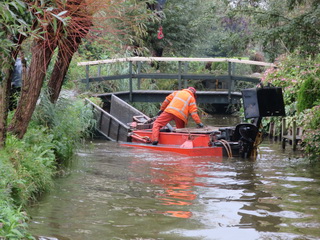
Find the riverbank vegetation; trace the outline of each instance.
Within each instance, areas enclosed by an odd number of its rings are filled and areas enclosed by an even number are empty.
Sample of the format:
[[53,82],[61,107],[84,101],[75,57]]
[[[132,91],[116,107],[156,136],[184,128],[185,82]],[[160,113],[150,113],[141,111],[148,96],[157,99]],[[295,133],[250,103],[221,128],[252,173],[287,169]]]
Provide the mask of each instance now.
[[320,68],[320,55],[310,58],[301,57],[301,53],[297,52],[292,54],[283,55],[277,59],[276,68],[271,68],[265,72],[262,81],[265,85],[269,83],[275,86],[281,87],[283,91],[287,122],[289,126],[292,126],[292,122],[296,121],[298,125],[302,127],[304,131],[302,135],[303,149],[310,159],[319,161],[320,151]]
[[32,237],[27,234],[27,222],[28,218],[23,209],[30,201],[35,201],[43,193],[49,191],[54,183],[54,179],[63,169],[63,165],[69,162],[74,152],[82,139],[87,137],[94,123],[92,119],[92,109],[85,105],[83,100],[79,99],[78,100],[60,99],[56,104],[52,104],[45,96],[38,105],[27,132],[23,139],[19,139],[15,136],[9,133],[6,143],[6,147],[0,151],[0,239],[20,239],[24,238],[31,239]]
[[[0,238],[33,238],[27,234],[25,222],[27,218],[22,208],[29,201],[36,200],[41,193],[49,190],[54,178],[62,164],[67,162],[75,150],[75,144],[86,135],[88,127],[92,125],[90,109],[87,109],[82,101],[58,100],[62,86],[70,86],[80,92],[86,91],[83,84],[77,81],[85,76],[85,69],[78,67],[76,62],[128,56],[231,57],[261,61],[276,62],[278,68],[266,70],[262,82],[283,87],[288,119],[296,119],[304,129],[304,150],[311,159],[319,160],[320,149],[319,76],[320,50],[319,46],[320,38],[319,30],[320,6],[319,1],[261,1],[179,0],[166,2],[161,11],[155,11],[155,3],[150,1],[123,0],[114,2],[94,0],[38,1],[2,0],[0,4],[0,59],[0,167]],[[9,107],[11,82],[15,61],[19,57],[22,61],[22,90],[15,109],[10,112]],[[177,80],[155,81],[151,79],[142,81],[144,89],[177,89]],[[91,90],[108,92],[117,91],[127,87],[127,81],[115,82],[111,81],[105,84],[95,84]],[[227,67],[214,63],[209,69],[201,65],[190,65],[191,71],[218,74]],[[141,105],[143,111],[150,115],[157,111],[157,106]],[[172,70],[170,66],[149,65],[150,70]],[[105,69],[102,71],[127,72],[127,67],[119,65],[114,69]],[[39,103],[40,92],[49,92],[48,97],[43,97]],[[203,84],[199,81],[193,83],[198,89],[202,89]],[[158,38],[159,29],[163,29],[164,38]],[[248,69],[241,69],[243,75]]]

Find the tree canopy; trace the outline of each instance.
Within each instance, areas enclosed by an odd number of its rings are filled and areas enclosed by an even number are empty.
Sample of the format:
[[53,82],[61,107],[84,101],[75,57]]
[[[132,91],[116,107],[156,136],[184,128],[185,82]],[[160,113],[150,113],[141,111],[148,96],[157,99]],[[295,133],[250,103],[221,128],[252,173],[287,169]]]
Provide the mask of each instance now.
[[[10,94],[10,83],[14,62],[18,54],[21,53],[23,58],[24,52],[20,50],[24,39],[30,38],[31,46],[28,50],[30,53],[30,65],[23,81],[21,95],[12,120],[8,129],[20,138],[24,136],[36,105],[39,96],[46,77],[50,79],[47,85],[51,101],[55,102],[59,95],[63,81],[74,53],[76,52],[84,37],[91,33],[99,34],[99,32],[107,31],[112,32],[112,29],[96,24],[94,29],[94,23],[101,19],[105,20],[109,18],[122,23],[121,27],[134,26],[141,18],[140,14],[135,14],[136,19],[130,19],[128,14],[122,15],[122,10],[125,9],[129,12],[140,7],[134,0],[126,1],[122,0],[116,2],[110,1],[88,0],[62,0],[26,1],[15,0],[1,2],[0,18],[1,38],[0,57],[2,57],[1,67],[0,96],[0,146],[4,145],[7,128],[8,101]],[[57,53],[51,74],[51,78],[48,74],[48,67],[55,53]],[[114,31],[113,34],[120,34],[122,31]]]

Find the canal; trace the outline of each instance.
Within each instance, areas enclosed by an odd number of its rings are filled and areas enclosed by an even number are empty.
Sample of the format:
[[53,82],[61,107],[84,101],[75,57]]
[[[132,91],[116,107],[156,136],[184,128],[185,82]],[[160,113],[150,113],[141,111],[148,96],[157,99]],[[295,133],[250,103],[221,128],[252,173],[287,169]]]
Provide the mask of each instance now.
[[[206,240],[235,239],[239,240],[268,239],[320,239],[320,167],[304,163],[299,151],[293,152],[288,148],[283,152],[279,143],[267,139],[260,145],[258,158],[254,161],[232,158],[192,157],[148,150],[120,147],[117,143],[98,140],[93,141],[78,151],[67,176],[57,179],[53,190],[28,209],[28,213],[32,218],[30,224],[30,231],[38,240],[120,240],[124,239],[145,240]],[[228,125],[233,124],[234,119],[219,117],[220,125]]]

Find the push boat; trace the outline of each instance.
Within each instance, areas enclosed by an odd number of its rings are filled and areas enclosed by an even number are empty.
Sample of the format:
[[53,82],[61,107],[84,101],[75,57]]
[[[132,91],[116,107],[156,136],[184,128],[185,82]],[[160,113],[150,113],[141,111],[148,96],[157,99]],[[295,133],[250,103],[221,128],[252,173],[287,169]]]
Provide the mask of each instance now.
[[263,87],[247,89],[242,90],[242,96],[245,118],[251,121],[248,123],[241,123],[235,126],[223,127],[217,127],[207,126],[203,128],[177,128],[173,127],[169,124],[160,131],[158,145],[151,145],[152,126],[156,117],[150,118],[119,98],[113,95],[110,102],[104,104],[103,109],[87,99],[87,102],[93,106],[97,125],[96,129],[98,133],[110,140],[119,142],[121,146],[150,149],[160,151],[170,152],[192,156],[236,157],[248,158],[255,155],[257,147],[261,141],[261,134],[260,127],[262,118],[269,116],[285,116],[282,88],[269,86]]

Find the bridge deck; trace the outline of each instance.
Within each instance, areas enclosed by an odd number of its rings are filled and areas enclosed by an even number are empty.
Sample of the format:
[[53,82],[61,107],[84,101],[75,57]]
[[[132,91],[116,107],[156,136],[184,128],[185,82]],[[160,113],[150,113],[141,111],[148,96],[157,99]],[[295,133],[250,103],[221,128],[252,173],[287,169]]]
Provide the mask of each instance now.
[[[272,63],[261,62],[246,60],[222,58],[190,58],[150,57],[134,57],[128,58],[109,59],[87,62],[80,62],[77,66],[85,66],[86,77],[81,81],[86,84],[86,88],[89,89],[91,83],[97,82],[125,80],[128,85],[128,91],[101,94],[96,96],[101,98],[106,104],[110,103],[112,93],[127,102],[161,102],[173,91],[159,90],[141,90],[141,85],[145,79],[152,79],[155,81],[159,79],[173,79],[177,81],[177,86],[175,90],[185,88],[188,86],[193,86],[193,81],[200,81],[206,89],[216,89],[216,91],[198,91],[197,96],[197,103],[206,103],[211,104],[216,108],[225,108],[231,105],[238,105],[241,98],[241,92],[235,92],[237,81],[243,81],[255,85],[260,82],[261,74],[252,72],[251,68],[237,68],[236,65],[256,65],[264,68],[276,66]],[[226,69],[217,75],[205,68],[205,64],[215,62],[226,63]],[[174,72],[160,72],[152,67],[150,67],[150,63],[157,63],[163,62],[167,63],[172,62],[171,68],[166,68]],[[126,70],[122,74],[116,73],[112,69],[111,64],[120,63]],[[203,63],[203,71],[201,74],[188,65],[193,62]],[[97,70],[96,75],[89,71],[91,66],[93,70]],[[143,63],[146,63],[143,68],[142,65]],[[101,66],[108,66],[103,68]]]
[[[197,91],[197,103],[221,104],[224,105],[233,104],[237,104],[241,98],[242,94],[239,92],[233,92],[229,93],[228,91]],[[174,91],[168,90],[136,90],[132,92],[132,102],[163,102],[166,96]],[[121,92],[117,92],[94,95],[100,98],[105,102],[109,102],[111,99],[111,94],[115,95],[128,103],[130,100],[130,91],[125,91]]]

